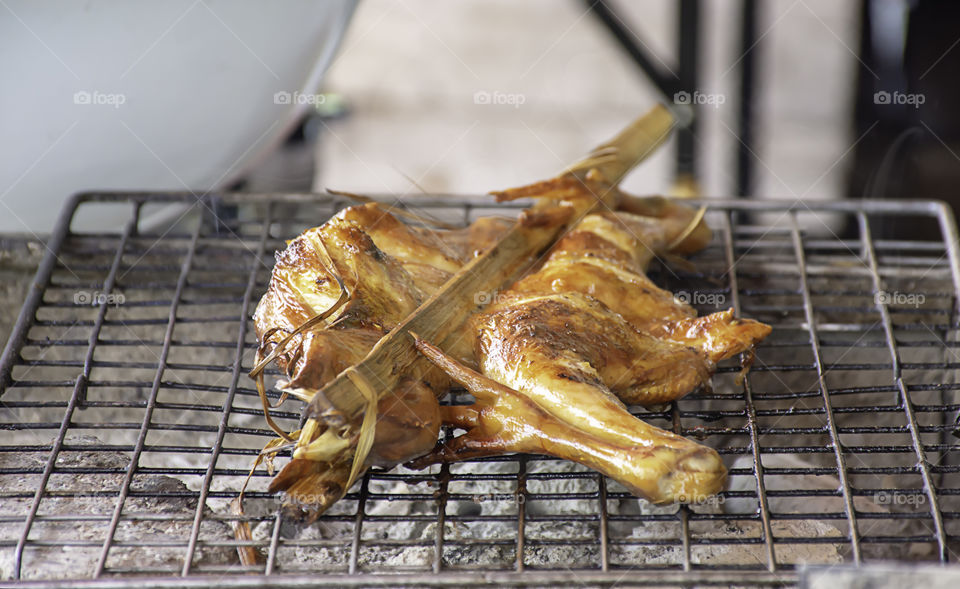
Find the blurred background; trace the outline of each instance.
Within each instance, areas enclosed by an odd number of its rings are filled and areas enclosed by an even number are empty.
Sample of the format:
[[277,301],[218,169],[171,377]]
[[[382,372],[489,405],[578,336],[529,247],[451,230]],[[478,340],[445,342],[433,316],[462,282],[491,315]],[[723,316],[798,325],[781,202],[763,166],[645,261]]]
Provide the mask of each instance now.
[[[0,339],[7,340],[8,374],[0,374],[0,426],[6,441],[0,458],[0,578],[11,574],[17,543],[40,567],[69,577],[106,566],[104,573],[198,570],[179,560],[180,539],[206,571],[236,571],[223,516],[253,457],[269,438],[254,385],[246,376],[259,342],[245,321],[270,277],[269,259],[287,238],[326,220],[332,209],[311,196],[266,207],[228,204],[243,199],[200,198],[211,191],[319,193],[329,188],[401,200],[424,193],[473,196],[552,177],[659,102],[671,107],[680,125],[668,143],[623,182],[632,193],[814,202],[849,198],[950,200],[960,179],[960,2],[953,0],[255,0],[0,0]],[[731,468],[731,497],[669,522],[668,507],[645,523],[648,508],[620,494],[609,520],[592,506],[607,505],[607,486],[563,473],[570,466],[496,463],[452,471],[470,478],[383,478],[336,508],[334,520],[304,532],[304,544],[285,544],[292,532],[273,518],[274,498],[260,495],[255,542],[280,547],[279,570],[342,570],[416,566],[514,566],[509,537],[517,530],[519,565],[568,567],[672,563],[705,575],[708,562],[764,569],[846,559],[884,559],[944,559],[960,537],[960,485],[953,433],[957,409],[956,252],[941,243],[952,235],[905,219],[933,219],[905,211],[862,218],[871,240],[839,215],[808,212],[800,204],[797,215],[710,211],[717,238],[685,271],[664,265],[652,278],[706,312],[733,305],[744,315],[776,325],[741,396],[732,362],[715,379],[716,388],[650,418],[721,449]],[[47,239],[71,193],[103,189],[187,191],[186,204],[87,203],[73,220],[69,240]],[[292,429],[299,415],[289,405],[281,419]]]
[[[158,3],[97,0],[80,3],[0,2],[0,74],[7,83],[0,97],[0,232],[44,234],[52,229],[60,205],[73,192],[95,189],[318,191],[329,188],[376,194],[452,193],[473,195],[552,176],[660,100],[671,106],[686,127],[624,183],[630,191],[812,200],[851,197],[956,199],[952,188],[960,178],[958,94],[960,6],[947,0],[645,0],[637,2],[556,0],[431,2],[424,0],[334,0],[322,3],[294,0],[268,5],[251,1],[189,0]],[[105,226],[117,221],[104,218],[84,221]]]

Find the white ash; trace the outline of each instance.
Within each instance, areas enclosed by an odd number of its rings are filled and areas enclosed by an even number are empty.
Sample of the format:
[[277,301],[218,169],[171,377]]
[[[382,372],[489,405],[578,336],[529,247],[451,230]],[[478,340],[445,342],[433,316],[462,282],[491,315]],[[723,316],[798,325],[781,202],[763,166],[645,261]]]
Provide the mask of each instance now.
[[[696,522],[691,527],[692,537],[711,537],[715,543],[706,545],[692,544],[690,551],[690,563],[700,565],[738,565],[767,566],[766,548],[763,543],[745,544],[733,543],[744,538],[762,538],[761,523],[753,521],[730,521],[718,526],[695,525],[705,522]],[[683,563],[683,546],[639,545],[613,545],[610,551],[610,562],[615,565],[634,566],[640,563],[647,565],[677,565]],[[792,544],[787,549],[785,545],[778,545],[776,555],[778,563],[798,564],[803,563],[831,564],[843,562],[844,557],[834,544]],[[773,522],[772,528],[776,537],[835,537],[840,535],[835,528],[815,521]],[[677,537],[676,524],[655,521],[637,525],[626,538],[637,542],[652,541]]]
[[[22,563],[22,579],[90,578],[93,574],[107,531],[124,475],[120,472],[105,474],[62,473],[51,476],[46,487],[47,494],[70,493],[70,497],[46,497],[42,500],[29,539],[47,542],[85,542],[77,546],[27,546]],[[121,517],[114,536],[114,542],[140,542],[145,543],[186,542],[191,530],[197,500],[186,497],[167,496],[163,497],[128,497],[124,505],[123,517],[135,514],[164,514],[180,518],[166,521],[135,520]],[[152,546],[147,549],[117,546],[110,550],[106,567],[132,570],[162,568],[174,572],[182,566],[184,547]],[[56,465],[61,468],[78,467],[108,469],[126,468],[130,459],[122,453],[98,451],[61,452]],[[164,493],[182,492],[187,488],[177,479],[160,475],[137,476],[130,490]],[[42,468],[46,461],[43,455],[27,453],[0,453],[0,468],[13,469]],[[197,564],[233,564],[237,558],[234,549],[201,546],[194,558]],[[221,541],[229,537],[230,527],[221,522],[205,518],[199,530],[199,541]],[[25,517],[33,501],[31,497],[9,499],[0,504],[0,515]],[[28,474],[17,480],[8,479],[4,491],[34,493],[40,482],[41,474]],[[14,576],[15,546],[0,547],[0,578],[9,579]],[[0,539],[15,543],[23,530],[23,522],[1,520]],[[76,446],[102,444],[100,440],[91,436],[67,437],[65,443]],[[95,520],[47,519],[42,518],[85,518],[90,516],[102,516]],[[103,498],[82,493],[106,492],[114,495]]]
[[[510,516],[511,521],[445,521],[444,566],[512,569],[516,563],[517,514],[521,504],[516,495],[516,481],[451,482],[449,492],[476,495],[478,500],[449,501],[447,515]],[[555,521],[535,521],[538,516],[569,515],[595,515],[599,508],[596,499],[526,500],[524,564],[529,567],[544,567],[595,568],[600,561],[599,524],[595,521],[579,521],[561,518]],[[640,499],[610,500],[610,514],[636,516],[637,520],[609,523],[610,539],[634,544],[611,543],[610,564],[629,566],[644,564],[680,565],[683,561],[679,521],[643,521],[643,515],[675,515],[679,506],[654,506]],[[422,541],[425,545],[397,547],[362,546],[357,558],[359,570],[376,571],[388,567],[403,570],[433,566],[436,523],[411,521],[364,523],[363,541],[394,540]],[[716,545],[692,545],[690,559],[695,564],[766,566],[764,544],[736,544],[743,538],[761,538],[761,523],[754,521],[733,522],[693,521],[689,527],[693,538],[713,538]],[[336,570],[347,565],[350,549],[338,550],[323,547],[299,546],[282,548],[277,553],[278,570]],[[780,563],[837,563],[844,559],[836,544],[798,544],[777,550]],[[340,541],[349,547],[354,531],[353,525],[321,521],[298,530],[290,540],[296,543],[318,540]],[[597,477],[591,473],[586,479],[527,480],[527,492],[533,494],[594,493],[597,488]],[[840,545],[840,532],[834,527],[817,521],[777,521],[772,526],[777,537],[837,537]],[[367,516],[385,515],[398,516],[436,513],[435,503],[418,501],[379,501],[368,504]],[[590,473],[579,465],[562,461],[529,459],[527,473]],[[516,463],[482,462],[454,465],[459,472],[477,474],[516,474]],[[509,544],[456,545],[457,540],[509,540]],[[254,531],[254,538],[268,539],[273,524],[265,521]],[[394,493],[424,492],[399,481],[389,490]],[[723,511],[714,504],[691,506],[693,512],[716,513]],[[642,545],[673,538],[675,546]],[[561,545],[534,545],[539,540],[568,542]],[[617,491],[617,484],[608,482],[611,492]]]

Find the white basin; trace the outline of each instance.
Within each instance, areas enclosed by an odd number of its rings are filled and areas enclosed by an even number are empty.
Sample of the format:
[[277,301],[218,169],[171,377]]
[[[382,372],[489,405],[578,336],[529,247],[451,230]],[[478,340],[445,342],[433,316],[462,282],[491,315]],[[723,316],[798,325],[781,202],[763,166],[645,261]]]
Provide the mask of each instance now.
[[[309,97],[318,87],[352,13],[356,0],[286,0],[280,3],[246,0],[175,0],[160,2],[141,0],[103,0],[38,2],[31,0],[7,0],[0,8],[0,131],[0,231],[44,233],[51,229],[61,205],[71,193],[96,189],[150,189],[202,191],[224,185],[284,137],[304,109],[311,108]],[[120,217],[96,220],[103,228],[123,223]],[[284,100],[295,93],[301,100]]]

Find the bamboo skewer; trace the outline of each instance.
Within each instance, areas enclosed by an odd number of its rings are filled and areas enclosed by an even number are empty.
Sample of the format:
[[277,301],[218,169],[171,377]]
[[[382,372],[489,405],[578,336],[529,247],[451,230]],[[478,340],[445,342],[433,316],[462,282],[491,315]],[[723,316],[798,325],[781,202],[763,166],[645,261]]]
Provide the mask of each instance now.
[[563,174],[580,180],[597,179],[594,185],[607,187],[591,201],[584,199],[574,202],[542,200],[523,212],[518,223],[493,247],[464,266],[437,292],[421,305],[405,320],[380,340],[362,361],[343,372],[314,396],[305,410],[306,417],[323,421],[330,427],[341,428],[359,416],[370,404],[367,392],[371,389],[380,397],[396,386],[402,374],[406,373],[415,361],[421,361],[409,333],[415,332],[428,341],[443,342],[458,331],[469,316],[478,310],[474,294],[494,292],[533,263],[537,254],[546,250],[567,228],[598,207],[615,205],[616,185],[629,170],[647,157],[666,139],[675,122],[665,107],[658,105],[609,142],[597,148],[583,161],[569,168]]

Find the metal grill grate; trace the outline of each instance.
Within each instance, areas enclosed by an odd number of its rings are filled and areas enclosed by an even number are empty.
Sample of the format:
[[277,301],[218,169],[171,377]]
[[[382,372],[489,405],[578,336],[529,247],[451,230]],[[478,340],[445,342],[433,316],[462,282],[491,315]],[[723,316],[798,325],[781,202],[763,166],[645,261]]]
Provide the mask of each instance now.
[[[960,531],[960,453],[952,434],[960,407],[957,309],[960,275],[953,215],[937,202],[853,202],[807,205],[771,202],[709,201],[708,221],[716,232],[711,246],[694,258],[695,270],[658,269],[652,278],[706,313],[727,307],[775,326],[744,383],[737,382],[738,362],[721,365],[711,391],[700,391],[660,410],[637,412],[646,420],[718,448],[730,468],[730,489],[704,505],[654,507],[632,497],[615,483],[571,463],[534,456],[507,456],[413,471],[372,472],[316,524],[302,528],[280,517],[276,498],[266,493],[267,472],[255,474],[246,506],[256,545],[266,557],[261,567],[240,566],[228,508],[260,447],[269,439],[252,382],[246,378],[256,345],[249,317],[268,282],[271,254],[299,231],[322,222],[347,202],[316,195],[280,195],[86,194],[67,206],[0,365],[0,569],[7,579],[84,579],[148,575],[184,585],[184,576],[211,575],[198,584],[256,583],[251,574],[274,574],[275,583],[523,583],[794,584],[799,565],[896,559],[956,562]],[[418,210],[461,224],[485,214],[515,214],[516,206],[492,206],[487,200],[415,199]],[[892,223],[928,224],[931,241],[894,241],[872,236]],[[131,217],[120,231],[92,233],[73,229],[120,207]],[[275,416],[293,430],[300,410],[294,400]]]

